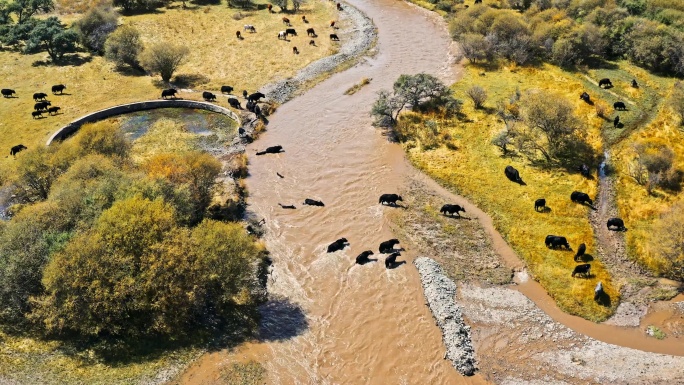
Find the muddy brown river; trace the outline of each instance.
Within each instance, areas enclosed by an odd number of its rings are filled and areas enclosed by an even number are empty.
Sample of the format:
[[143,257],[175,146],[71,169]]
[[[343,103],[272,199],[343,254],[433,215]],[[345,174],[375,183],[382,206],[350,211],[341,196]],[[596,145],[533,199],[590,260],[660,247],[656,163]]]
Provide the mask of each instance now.
[[[247,179],[249,210],[266,219],[265,242],[273,260],[268,292],[281,299],[265,310],[262,332],[266,342],[244,345],[232,357],[241,360],[256,359],[266,367],[268,384],[450,384],[487,383],[481,376],[461,377],[444,357],[445,351],[440,332],[425,303],[418,273],[411,263],[416,254],[409,249],[398,259],[409,262],[394,269],[385,269],[382,255],[377,255],[378,243],[394,237],[385,213],[397,209],[377,204],[380,194],[399,192],[407,187],[407,177],[420,177],[407,163],[401,148],[388,142],[378,129],[372,127],[369,112],[378,90],[390,88],[399,75],[426,72],[437,76],[449,84],[457,79],[459,68],[453,64],[452,47],[444,22],[439,16],[398,0],[350,0],[352,4],[371,17],[378,28],[377,56],[363,59],[359,65],[331,77],[300,96],[281,106],[271,118],[267,131],[248,148],[250,175]],[[555,318],[570,327],[607,342],[629,345],[647,350],[681,354],[681,348],[662,345],[655,347],[642,336],[605,325],[598,325],[562,314],[535,282],[520,285],[521,290]],[[495,248],[511,266],[520,266],[519,258],[493,229],[490,217],[431,182],[435,190],[454,202],[467,204],[468,212],[479,218],[492,237]],[[225,363],[225,353],[206,354],[183,377],[188,384],[216,378],[215,368]],[[354,263],[354,257],[364,250],[373,250],[378,261],[361,266]],[[347,238],[352,245],[336,253],[326,253],[327,245],[341,237]],[[276,155],[254,156],[255,151],[274,145],[283,145],[284,152]],[[344,95],[344,91],[365,77],[373,81],[352,96]],[[303,206],[304,198],[322,200],[326,207]],[[282,209],[279,204],[296,206],[296,210]]]
[[[400,74],[433,73],[448,82],[455,80],[450,57],[451,43],[442,20],[437,16],[400,1],[386,0],[376,1],[358,0],[351,3],[372,18],[379,29],[378,54],[353,68],[334,76],[281,107],[271,120],[267,132],[248,149],[251,176],[247,179],[250,209],[266,219],[266,243],[274,262],[268,292],[288,299],[306,314],[306,329],[280,339],[283,330],[279,319],[288,311],[275,310],[273,320],[265,313],[264,335],[274,335],[277,342],[269,343],[270,359],[265,362],[269,383],[355,384],[464,383],[478,382],[478,377],[463,379],[443,357],[445,353],[441,335],[425,303],[417,271],[409,263],[390,270],[384,269],[383,259],[363,266],[355,265],[354,257],[364,250],[377,250],[379,243],[394,237],[384,216],[385,211],[395,209],[378,205],[379,194],[399,192],[403,185],[406,165],[400,148],[393,146],[373,127],[368,113],[378,90],[390,87]],[[254,150],[281,144],[286,152],[276,155],[253,157]],[[352,244],[341,252],[326,253],[327,245],[343,236]],[[365,77],[372,78],[372,82],[352,96],[344,95],[344,91]],[[300,205],[306,197],[324,201],[325,208]],[[283,210],[278,204],[297,206],[296,210]],[[400,260],[410,260],[412,254],[408,251]]]

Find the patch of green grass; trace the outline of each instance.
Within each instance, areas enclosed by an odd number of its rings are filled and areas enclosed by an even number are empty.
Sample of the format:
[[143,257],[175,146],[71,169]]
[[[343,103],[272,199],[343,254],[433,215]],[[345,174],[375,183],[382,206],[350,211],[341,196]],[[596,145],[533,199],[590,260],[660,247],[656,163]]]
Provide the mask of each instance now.
[[662,340],[666,338],[666,333],[664,332],[659,328],[653,325],[649,325],[646,332],[648,335],[653,337],[659,340]]
[[10,335],[0,332],[0,382],[30,384],[99,384],[106,385],[140,383],[149,382],[158,377],[162,379],[171,376],[182,368],[200,352],[195,349],[184,349],[169,351],[149,357],[124,364],[110,364],[100,361],[92,350],[76,351],[68,345],[58,342]]
[[263,384],[266,371],[264,367],[259,363],[254,361],[250,361],[246,363],[235,363],[223,370],[220,376],[221,385],[258,385]]
[[[608,106],[609,118],[600,126],[607,145],[614,144],[630,135],[633,131],[641,129],[654,119],[663,100],[663,95],[667,94],[673,82],[671,78],[654,75],[643,69],[635,66],[626,61],[615,62],[615,68],[591,70],[585,75],[596,82],[604,78],[609,78],[614,86],[608,89],[601,88],[584,78],[583,82],[592,99],[604,102]],[[618,101],[624,101],[627,107],[627,111],[615,111],[612,104]],[[612,119],[618,114],[625,127],[618,129],[614,129]],[[632,78],[638,81],[639,88],[631,87]]]
[[351,87],[345,91],[344,95],[352,95],[359,91],[363,86],[370,84],[371,79],[367,78],[363,78],[360,82]]
[[[523,156],[503,157],[499,149],[489,142],[504,126],[491,111],[498,100],[507,100],[517,89],[524,93],[528,89],[548,89],[576,104],[576,112],[588,129],[587,139],[597,152],[602,148],[600,128],[603,120],[596,117],[592,107],[579,100],[579,95],[585,87],[578,74],[570,74],[548,64],[540,68],[506,68],[480,76],[480,69],[468,65],[464,79],[454,85],[455,96],[464,99],[465,91],[475,84],[487,89],[489,98],[482,110],[474,110],[471,103],[465,103],[463,112],[468,118],[464,120],[436,120],[438,124],[437,142],[443,144],[448,140],[454,142],[456,150],[441,145],[432,150],[421,150],[421,144],[405,143],[408,154],[413,163],[446,186],[467,197],[491,215],[497,228],[522,259],[526,262],[531,272],[564,311],[598,322],[606,319],[613,313],[619,301],[619,289],[613,285],[610,274],[599,259],[592,260],[592,276],[588,279],[570,277],[575,264],[574,252],[549,250],[543,243],[547,234],[564,235],[575,250],[581,242],[587,244],[587,254],[596,257],[594,234],[588,219],[589,208],[569,201],[571,191],[579,190],[595,197],[597,190],[596,180],[588,180],[579,174],[552,167],[546,168],[534,166]],[[610,307],[601,306],[593,300],[593,290],[598,281],[603,282],[604,289],[612,300]],[[508,164],[517,168],[527,185],[521,186],[506,180],[503,170]],[[545,197],[551,212],[539,213],[534,211],[534,200]]]

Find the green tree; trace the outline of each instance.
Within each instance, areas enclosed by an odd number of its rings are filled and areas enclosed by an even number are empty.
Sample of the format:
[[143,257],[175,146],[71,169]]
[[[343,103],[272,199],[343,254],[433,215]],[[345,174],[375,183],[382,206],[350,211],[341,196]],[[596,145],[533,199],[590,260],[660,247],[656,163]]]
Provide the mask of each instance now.
[[52,202],[42,202],[31,206],[25,207],[0,229],[0,322],[10,327],[19,328],[25,326],[25,315],[30,310],[29,297],[37,295],[41,295],[43,291],[41,280],[44,267],[53,253],[61,249],[68,240],[70,235],[66,228],[67,221],[62,208]]
[[229,317],[237,306],[251,305],[248,287],[253,273],[252,263],[261,251],[240,225],[205,221],[192,230],[174,227],[172,209],[161,201],[150,201],[136,197],[115,204],[112,208],[103,214],[92,232],[73,239],[63,252],[57,253],[46,268],[44,280],[47,295],[36,299],[33,318],[42,323],[48,331],[56,333],[69,331],[91,336],[106,335],[123,337],[174,336],[186,334],[198,325],[213,326]]
[[179,67],[185,62],[190,51],[186,46],[169,43],[156,43],[145,50],[142,55],[141,60],[143,67],[147,70],[153,73],[159,73],[163,81],[168,82]]
[[449,93],[448,88],[440,80],[433,76],[425,73],[421,73],[414,75],[401,75],[395,82],[393,87],[395,95],[406,101],[414,110],[420,103],[428,100],[442,97]]
[[54,10],[54,0],[14,0],[8,7],[9,11],[17,16],[17,20],[19,24],[23,23],[34,15],[40,13],[47,13]]
[[78,39],[78,34],[73,30],[66,28],[57,17],[52,16],[45,20],[40,21],[30,33],[26,43],[25,52],[32,53],[43,51],[47,51],[53,61],[57,61],[61,59],[65,53],[75,52]]
[[116,29],[117,25],[118,14],[113,8],[102,6],[89,10],[82,18],[74,22],[73,26],[78,33],[81,44],[92,52],[102,55],[105,51],[105,42],[110,34]]
[[142,69],[139,63],[139,57],[143,49],[143,44],[140,38],[139,32],[133,27],[129,25],[124,25],[117,28],[107,39],[105,43],[105,57],[115,62],[117,66],[122,67],[126,65],[136,69]]

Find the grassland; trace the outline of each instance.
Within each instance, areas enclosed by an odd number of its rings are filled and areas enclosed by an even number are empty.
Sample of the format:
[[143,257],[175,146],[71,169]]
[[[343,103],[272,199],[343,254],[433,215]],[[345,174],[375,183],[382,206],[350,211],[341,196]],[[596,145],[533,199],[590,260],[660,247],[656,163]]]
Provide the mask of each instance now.
[[[656,273],[663,273],[668,266],[651,251],[648,244],[654,222],[673,205],[682,199],[681,191],[656,188],[652,194],[648,194],[646,187],[638,184],[636,180],[630,175],[630,165],[635,160],[634,143],[645,143],[664,144],[670,147],[675,153],[673,168],[680,171],[684,170],[684,132],[679,125],[676,118],[665,105],[660,105],[657,114],[654,119],[633,132],[623,141],[614,147],[612,154],[617,190],[617,203],[621,216],[629,228],[626,237],[629,254],[632,258]],[[671,91],[664,88],[661,95],[666,95]]]
[[[597,153],[601,151],[603,144],[601,131],[606,123],[604,119],[597,117],[594,108],[578,99],[578,95],[586,89],[594,95],[596,91],[588,88],[586,79],[580,74],[569,74],[553,66],[547,65],[540,68],[503,68],[495,72],[487,72],[481,77],[482,69],[468,65],[464,78],[453,86],[456,96],[465,99],[465,90],[478,84],[487,90],[489,97],[484,109],[475,110],[470,101],[465,102],[464,112],[466,119],[443,119],[409,113],[402,118],[416,125],[425,125],[424,120],[437,120],[439,143],[446,144],[427,151],[419,139],[404,144],[413,163],[448,187],[469,198],[492,216],[498,229],[521,257],[525,260],[532,274],[545,288],[564,311],[595,321],[602,321],[612,314],[619,300],[619,287],[614,286],[609,273],[599,259],[592,260],[592,277],[588,279],[571,278],[571,273],[576,263],[573,259],[574,252],[553,251],[545,247],[544,239],[547,234],[564,235],[575,249],[581,243],[586,243],[588,255],[595,255],[594,233],[588,218],[589,208],[569,201],[570,193],[575,190],[587,192],[591,196],[596,196],[597,182],[559,168],[534,166],[523,156],[503,157],[499,149],[489,142],[503,127],[491,108],[500,100],[506,100],[518,90],[523,93],[528,90],[547,89],[575,104],[576,112],[587,128],[587,138]],[[598,305],[593,299],[593,289],[598,281],[602,281],[605,290],[612,300],[609,306]],[[504,176],[503,170],[509,164],[518,169],[527,185],[521,186],[508,181]],[[544,197],[551,211],[546,213],[535,213],[533,200]]]
[[[316,60],[334,53],[337,47],[327,39],[316,39],[317,47],[309,46],[304,29],[312,26],[322,37],[328,28],[329,21],[337,18],[333,3],[316,1],[305,4],[299,13],[306,15],[310,23],[304,25],[299,15],[289,15],[300,35],[287,42],[277,39],[277,32],[285,28],[280,13],[269,14],[266,9],[250,12],[227,7],[223,4],[200,6],[190,4],[188,9],[182,9],[179,2],[153,13],[122,17],[119,22],[133,25],[139,30],[145,43],[166,41],[188,45],[191,51],[188,61],[170,81],[179,88],[200,91],[207,90],[218,91],[221,85],[232,85],[238,93],[245,89],[251,92],[273,81],[294,75],[299,69]],[[14,89],[19,97],[0,100],[0,135],[6,139],[6,147],[21,143],[31,148],[45,143],[50,134],[70,121],[87,113],[117,104],[159,98],[160,88],[166,88],[158,76],[151,76],[131,71],[117,71],[114,66],[103,58],[82,53],[69,64],[59,65],[47,64],[47,53],[27,55],[11,51],[2,51],[0,55],[0,76],[3,80],[0,86]],[[67,84],[64,95],[49,95],[52,105],[62,107],[61,114],[33,120],[30,113],[33,109],[32,93],[50,91],[51,84]],[[257,30],[255,34],[243,32],[244,40],[238,40],[234,34],[246,24],[253,24]],[[178,96],[188,99],[201,99],[201,92],[182,92]],[[12,168],[12,157],[1,157],[0,169]],[[67,24],[81,15],[59,15]],[[292,54],[292,48],[295,44],[299,49],[300,55]],[[232,17],[240,11],[244,17],[238,20]],[[227,106],[226,99],[220,98],[217,103]]]
[[100,384],[104,385],[142,383],[159,383],[169,379],[184,367],[185,363],[191,360],[201,352],[197,349],[185,348],[135,358],[128,361],[113,364],[104,362],[91,350],[77,350],[71,345],[56,341],[11,336],[0,332],[0,383],[35,384]]

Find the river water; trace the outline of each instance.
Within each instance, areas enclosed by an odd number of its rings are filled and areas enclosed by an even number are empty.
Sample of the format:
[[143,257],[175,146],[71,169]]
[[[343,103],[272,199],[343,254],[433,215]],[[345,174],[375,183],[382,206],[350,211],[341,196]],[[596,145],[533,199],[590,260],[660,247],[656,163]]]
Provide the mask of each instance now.
[[[250,210],[265,218],[267,230],[265,241],[274,261],[269,288],[270,294],[286,298],[291,303],[286,309],[265,313],[263,334],[277,341],[269,344],[271,358],[265,362],[269,383],[356,384],[362,383],[383,384],[454,384],[482,381],[477,377],[465,379],[445,360],[441,334],[425,304],[418,273],[412,265],[406,264],[390,270],[385,269],[382,255],[379,261],[361,266],[354,264],[354,257],[364,250],[377,250],[379,243],[394,237],[384,212],[397,209],[378,205],[379,194],[398,192],[405,183],[406,165],[401,148],[390,144],[371,124],[369,112],[378,90],[390,88],[399,75],[425,72],[436,75],[449,84],[456,76],[452,69],[451,44],[443,21],[437,16],[400,1],[386,0],[356,0],[349,2],[371,17],[379,29],[378,54],[353,68],[333,76],[296,99],[283,105],[272,117],[266,133],[247,149],[250,160],[250,176],[247,180]],[[347,238],[352,245],[341,252],[326,254],[327,245],[341,237]],[[279,317],[297,318],[300,313],[306,314],[305,329],[284,325]],[[277,155],[253,156],[255,150],[281,144],[285,152]],[[352,96],[344,95],[344,91],[365,77],[373,81]],[[300,205],[307,197],[325,202],[324,208]],[[399,260],[412,260],[413,254],[408,250]],[[278,204],[297,206],[296,210],[283,210]]]
[[[410,263],[416,255],[409,248],[399,259],[409,262],[392,270],[385,269],[382,256],[377,255],[378,243],[394,237],[385,213],[399,209],[378,205],[378,195],[406,190],[408,178],[420,178],[449,201],[465,205],[469,213],[477,217],[492,238],[494,248],[510,266],[522,267],[521,261],[492,225],[491,218],[460,197],[455,196],[412,169],[399,146],[388,142],[378,129],[372,127],[369,112],[378,90],[390,88],[399,75],[426,72],[437,76],[449,84],[457,79],[459,68],[453,65],[451,40],[441,17],[401,1],[391,0],[351,0],[350,3],[372,18],[378,29],[377,55],[348,70],[337,74],[279,108],[270,119],[268,130],[248,148],[250,175],[247,179],[249,210],[266,220],[265,242],[273,260],[269,291],[275,298],[263,311],[262,342],[246,344],[230,357],[232,361],[257,360],[266,367],[268,384],[451,384],[486,383],[480,376],[461,377],[444,358],[445,349],[438,329],[426,305],[417,271]],[[663,353],[682,354],[677,342],[650,341],[638,331],[596,324],[563,313],[536,282],[529,281],[517,287],[557,321],[599,340]],[[201,383],[216,377],[214,370],[227,362],[226,354],[219,352],[206,355],[184,375],[185,383]],[[373,250],[378,261],[361,266],[354,264],[354,257],[364,250]],[[341,237],[347,238],[352,245],[337,253],[326,254],[327,245]],[[255,151],[274,145],[282,145],[285,151],[276,155],[254,156]],[[353,95],[344,95],[344,91],[364,78],[372,78],[372,82]],[[302,206],[305,197],[322,200],[326,207]],[[279,204],[297,206],[296,210],[282,209]]]

